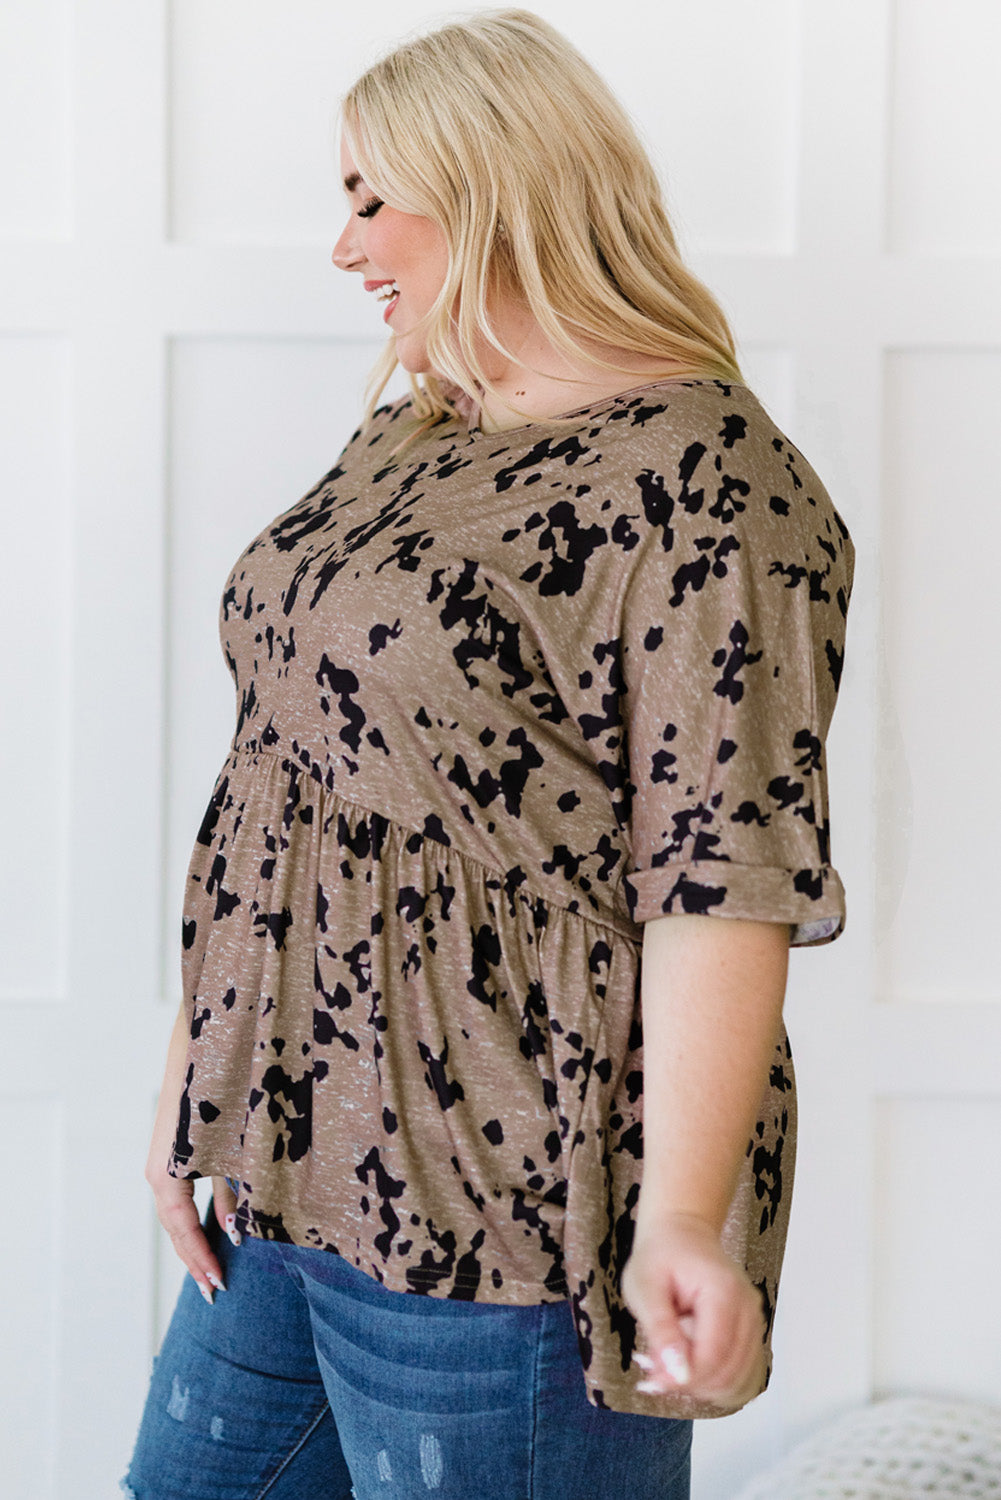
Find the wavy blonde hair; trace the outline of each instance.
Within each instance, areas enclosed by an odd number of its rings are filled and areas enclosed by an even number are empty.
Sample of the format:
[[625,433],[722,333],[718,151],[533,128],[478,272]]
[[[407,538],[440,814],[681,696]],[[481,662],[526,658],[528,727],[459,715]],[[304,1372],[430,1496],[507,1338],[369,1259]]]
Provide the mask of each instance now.
[[[475,402],[492,387],[482,363],[483,342],[513,360],[492,325],[488,307],[491,289],[500,286],[523,302],[552,343],[572,358],[602,369],[637,373],[598,357],[581,340],[665,361],[665,376],[742,382],[731,332],[719,303],[681,260],[655,171],[626,113],[594,69],[560,33],[529,11],[514,9],[480,13],[404,43],[368,70],[345,95],[341,115],[343,135],[366,184],[386,203],[435,222],[445,234],[450,264],[440,293],[425,319],[425,339],[434,374],[411,378],[415,414],[421,429],[457,414],[454,402],[462,391]],[[397,363],[392,339],[369,378],[367,421]]]

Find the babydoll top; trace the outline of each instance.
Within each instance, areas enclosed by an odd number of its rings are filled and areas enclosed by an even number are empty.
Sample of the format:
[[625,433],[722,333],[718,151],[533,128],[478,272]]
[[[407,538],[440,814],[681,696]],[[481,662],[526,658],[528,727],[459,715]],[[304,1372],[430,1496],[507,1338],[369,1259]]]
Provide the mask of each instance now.
[[[831,939],[843,925],[843,888],[830,862],[823,746],[841,674],[852,544],[819,479],[746,388],[711,382],[657,382],[554,420],[493,434],[453,419],[402,445],[415,420],[409,398],[382,409],[311,492],[264,530],[239,558],[222,596],[221,637],[237,689],[238,727],[195,845],[186,892],[182,958],[191,1035],[172,1169],[179,1176],[223,1174],[239,1181],[238,1222],[244,1233],[336,1251],[393,1290],[512,1304],[571,1298],[590,1400],[619,1410],[683,1415],[716,1414],[681,1395],[671,1402],[636,1392],[635,1323],[619,1292],[641,1178],[643,1079],[638,979],[644,921],[681,912],[789,923],[795,944]],[[725,1243],[760,1288],[770,1326],[786,1229],[794,1136],[793,1074],[782,1035],[725,1231]]]

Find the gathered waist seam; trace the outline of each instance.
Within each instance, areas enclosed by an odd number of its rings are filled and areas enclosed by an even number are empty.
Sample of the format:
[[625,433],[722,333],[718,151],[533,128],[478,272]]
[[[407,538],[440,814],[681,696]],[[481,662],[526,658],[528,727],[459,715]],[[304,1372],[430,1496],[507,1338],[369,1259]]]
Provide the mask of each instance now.
[[[474,865],[486,874],[504,882],[507,871],[488,865],[485,861],[452,844],[444,844],[425,831],[399,819],[388,815],[327,787],[322,781],[318,781],[319,788],[328,796],[368,817],[379,817],[406,833],[416,835],[444,856],[453,855]],[[536,899],[572,918],[576,918],[611,932],[638,947],[641,943],[641,935],[618,926],[614,920],[571,908],[548,893],[535,890],[522,885],[517,889],[530,899]],[[233,746],[227,764],[238,758],[255,759],[264,758],[310,780],[317,780],[307,766],[301,764],[292,756],[261,748],[252,749],[245,746]]]

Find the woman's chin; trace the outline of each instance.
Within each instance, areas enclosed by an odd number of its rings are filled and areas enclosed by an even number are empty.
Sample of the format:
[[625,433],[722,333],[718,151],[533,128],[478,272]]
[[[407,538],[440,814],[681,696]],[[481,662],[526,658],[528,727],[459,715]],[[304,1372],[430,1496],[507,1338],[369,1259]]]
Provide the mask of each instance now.
[[408,373],[412,375],[431,374],[430,362],[425,351],[408,348],[406,338],[396,337],[396,357],[399,365]]

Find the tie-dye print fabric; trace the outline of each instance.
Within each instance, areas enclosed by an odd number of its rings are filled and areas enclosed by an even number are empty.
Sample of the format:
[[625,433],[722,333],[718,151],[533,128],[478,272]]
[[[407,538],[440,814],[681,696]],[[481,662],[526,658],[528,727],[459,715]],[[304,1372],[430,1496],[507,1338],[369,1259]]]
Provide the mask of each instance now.
[[[505,1303],[572,1298],[590,1399],[617,1409],[692,1415],[700,1408],[635,1392],[634,1323],[618,1295],[641,1174],[643,1081],[637,985],[643,922],[667,912],[696,912],[790,923],[797,943],[823,942],[841,930],[844,894],[830,861],[823,747],[840,677],[852,557],[849,538],[817,477],[745,389],[711,383],[653,384],[580,411],[571,425],[544,422],[501,434],[441,426],[395,454],[411,411],[406,400],[383,410],[315,489],[250,543],[223,593],[221,634],[237,688],[238,728],[195,845],[184,908],[184,980],[192,1032],[173,1170],[238,1178],[243,1232],[331,1249],[396,1290]],[[727,1228],[727,1244],[760,1286],[770,1323],[787,1223],[794,1138],[794,1074],[782,1036]]]

